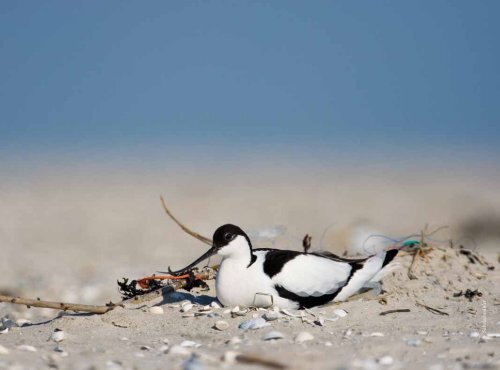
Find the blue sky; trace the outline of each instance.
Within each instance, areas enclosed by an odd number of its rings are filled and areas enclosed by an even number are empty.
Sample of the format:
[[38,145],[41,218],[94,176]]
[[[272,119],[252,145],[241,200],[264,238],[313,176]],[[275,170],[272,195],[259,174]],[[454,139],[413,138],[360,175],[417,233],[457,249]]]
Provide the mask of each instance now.
[[1,161],[38,159],[52,155],[78,158],[90,153],[101,153],[105,156],[127,155],[148,157],[152,153],[174,153],[181,158],[197,151],[216,157],[259,152],[317,156],[358,155],[373,158],[379,153],[392,157],[445,152],[450,157],[499,158],[500,120],[500,53],[498,44],[500,1],[78,1],[4,1],[0,2],[0,155]]

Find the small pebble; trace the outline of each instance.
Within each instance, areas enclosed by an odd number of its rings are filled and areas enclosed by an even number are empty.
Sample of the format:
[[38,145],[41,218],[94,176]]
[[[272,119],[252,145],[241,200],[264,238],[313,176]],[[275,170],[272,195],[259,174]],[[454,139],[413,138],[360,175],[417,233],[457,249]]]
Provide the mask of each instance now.
[[140,347],[140,349],[146,351],[150,351],[151,349],[152,348],[146,345],[144,345]]
[[284,334],[278,331],[270,331],[263,336],[263,340],[267,341],[274,340],[282,339],[285,337]]
[[422,341],[419,339],[408,339],[410,340],[406,340],[408,341],[406,342],[408,346],[411,346],[416,347],[421,345]]
[[428,334],[428,332],[426,331],[418,331],[416,332],[419,336],[420,335],[424,336]]
[[164,311],[163,307],[159,306],[153,306],[149,308],[149,312],[152,314],[162,315],[164,312]]
[[22,327],[26,325],[30,325],[31,323],[31,321],[27,319],[21,318],[17,320],[16,321],[16,325],[20,327]]
[[379,364],[387,366],[393,364],[394,361],[392,357],[388,355],[381,357],[378,362],[379,362]]
[[57,342],[57,343],[62,341],[65,339],[65,335],[64,331],[61,330],[56,328],[54,332],[52,334],[50,339],[55,342]]
[[330,347],[334,344],[331,343],[333,342],[327,341],[323,344],[325,344],[325,346]]
[[345,310],[341,309],[335,309],[333,313],[340,317],[342,317],[340,318],[347,316],[348,313]]
[[23,351],[32,352],[37,352],[37,348],[33,347],[35,346],[27,345],[20,345],[16,348]]
[[229,324],[226,321],[222,320],[218,320],[220,321],[216,321],[214,325],[214,328],[220,331],[223,331],[229,328]]
[[302,343],[308,341],[310,341],[314,339],[314,336],[308,332],[307,332],[304,331],[299,333],[295,336],[294,341],[298,343]]
[[239,325],[239,328],[243,330],[254,330],[267,326],[271,325],[270,324],[266,322],[266,320],[261,317],[253,319],[247,320],[243,322]]
[[9,354],[9,350],[5,347],[0,344],[0,355],[7,355]]
[[468,336],[471,338],[476,338],[480,337],[480,333],[475,331],[474,332],[470,332]]

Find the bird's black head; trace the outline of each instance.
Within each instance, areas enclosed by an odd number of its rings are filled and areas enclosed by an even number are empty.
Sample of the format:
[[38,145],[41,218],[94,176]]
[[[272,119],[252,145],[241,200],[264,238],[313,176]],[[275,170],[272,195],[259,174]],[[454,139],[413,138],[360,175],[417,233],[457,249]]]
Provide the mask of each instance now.
[[213,236],[213,248],[221,249],[229,244],[235,240],[239,236],[245,238],[251,249],[251,243],[248,237],[244,231],[239,227],[235,225],[231,224],[225,224],[216,229]]

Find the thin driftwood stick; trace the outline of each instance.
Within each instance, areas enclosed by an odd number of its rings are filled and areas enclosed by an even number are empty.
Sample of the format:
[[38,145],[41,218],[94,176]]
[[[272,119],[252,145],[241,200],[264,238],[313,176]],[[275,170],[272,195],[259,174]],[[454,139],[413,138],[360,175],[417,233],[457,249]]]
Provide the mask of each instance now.
[[198,233],[193,231],[180,222],[171,212],[166,205],[163,196],[160,196],[161,202],[164,209],[166,213],[183,231],[204,243],[208,245],[212,246],[212,240],[206,237],[205,237]]
[[[89,305],[74,303],[47,301],[36,299],[30,299],[4,295],[0,295],[0,302],[23,305],[27,306],[28,308],[33,307],[56,309],[58,310],[80,312],[86,312],[98,314],[103,314],[108,312],[119,306],[122,306],[126,303],[139,303],[153,299],[163,293],[172,293],[177,290],[184,288],[188,284],[188,279],[176,279],[170,280],[168,284],[157,289],[149,293],[139,296],[121,301],[115,304],[111,302],[105,305]],[[196,278],[205,280],[210,278],[209,274],[205,273],[196,274]],[[141,279],[145,281],[154,279],[156,277],[153,276]],[[168,278],[165,276],[159,277],[156,278]]]
[[83,312],[87,312],[99,314],[103,314],[115,308],[118,305],[111,303],[103,306],[89,305],[73,303],[46,301],[35,299],[22,298],[4,295],[0,295],[0,302],[12,303],[13,304],[26,305],[28,308],[33,307],[49,308],[67,311]]

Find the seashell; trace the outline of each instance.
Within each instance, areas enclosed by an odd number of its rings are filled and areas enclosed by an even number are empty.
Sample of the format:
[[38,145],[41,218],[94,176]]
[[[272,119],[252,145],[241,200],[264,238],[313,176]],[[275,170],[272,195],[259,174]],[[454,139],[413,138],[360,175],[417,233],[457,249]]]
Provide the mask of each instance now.
[[270,324],[266,322],[266,320],[261,317],[257,318],[244,321],[239,325],[239,328],[243,330],[254,330],[267,326],[271,325]]
[[240,311],[240,307],[238,306],[234,306],[236,307],[232,308],[230,312],[232,313],[236,313],[236,312]]
[[282,317],[282,315],[278,312],[273,311],[269,312],[266,312],[262,317],[267,321],[274,321]]
[[334,314],[342,318],[346,316],[347,316],[348,313],[345,310],[341,309],[335,309],[334,312]]
[[267,341],[274,340],[282,339],[285,337],[284,334],[278,331],[270,331],[263,336],[263,340]]
[[220,304],[218,302],[214,301],[213,300],[210,304],[211,307],[215,309],[219,309],[222,308]]
[[393,364],[394,361],[392,357],[388,355],[382,357],[378,360],[379,364],[387,366]]
[[180,343],[181,348],[182,347],[190,348],[194,347],[196,348],[201,347],[201,344],[198,343],[193,341],[187,340],[186,340]]
[[27,345],[20,345],[16,348],[23,351],[32,352],[37,352],[37,348],[33,347],[35,346]]
[[294,341],[298,343],[302,343],[308,341],[310,341],[314,339],[314,336],[308,332],[307,332],[304,331],[299,333],[295,336]]
[[408,339],[410,340],[406,340],[408,341],[406,342],[408,346],[412,346],[414,347],[421,346],[419,345],[423,342],[419,339]]
[[370,333],[364,336],[373,337],[384,337],[384,334],[380,332],[374,332]]
[[159,353],[160,352],[163,353],[167,353],[169,350],[169,346],[165,344],[164,344],[162,345],[158,348]]
[[199,310],[201,312],[211,311],[212,309],[213,308],[209,305],[204,305],[206,306],[202,306]]
[[226,344],[236,345],[242,343],[242,339],[240,337],[236,336],[233,337],[225,343],[228,343]]
[[324,344],[325,346],[330,347],[333,345],[332,342],[328,341],[327,340]]
[[5,347],[0,344],[0,355],[7,355],[9,354],[9,350]]
[[65,333],[61,329],[57,329],[57,327],[52,334],[50,338],[52,340],[55,342],[59,342],[63,341],[65,337]]
[[179,345],[175,345],[169,349],[168,353],[172,355],[185,356],[190,355],[191,353],[191,351],[187,348]]
[[159,306],[153,306],[149,308],[149,312],[152,314],[155,314],[160,315],[164,313],[164,311],[163,307]]
[[214,325],[214,328],[220,331],[223,331],[229,328],[229,324],[225,321],[221,320],[217,321],[216,321]]
[[181,311],[183,312],[187,312],[193,308],[195,306],[191,303],[186,303],[181,306]]
[[419,335],[426,335],[429,333],[426,331],[417,331],[416,333]]

